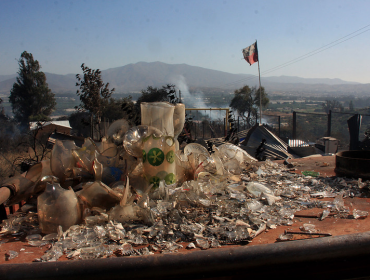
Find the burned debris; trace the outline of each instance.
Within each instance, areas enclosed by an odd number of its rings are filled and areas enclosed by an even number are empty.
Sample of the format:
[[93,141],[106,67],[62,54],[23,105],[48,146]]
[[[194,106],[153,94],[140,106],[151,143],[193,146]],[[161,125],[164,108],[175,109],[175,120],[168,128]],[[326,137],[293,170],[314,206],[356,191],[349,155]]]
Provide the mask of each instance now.
[[[80,149],[71,141],[56,141],[50,158],[33,167],[25,175],[12,178],[2,183],[0,190],[10,190],[9,198],[5,202],[7,206],[26,200],[25,205],[1,223],[0,237],[21,236],[31,246],[50,246],[44,255],[34,261],[55,261],[64,255],[70,259],[86,259],[153,254],[159,252],[164,254],[197,248],[204,250],[231,244],[247,244],[266,230],[272,230],[281,225],[293,225],[296,212],[311,208],[322,208],[321,220],[333,215],[343,218],[360,219],[368,217],[368,212],[357,209],[351,210],[343,204],[346,197],[361,197],[368,189],[368,182],[338,177],[314,177],[311,173],[303,174],[292,173],[286,165],[267,160],[260,163],[243,149],[230,143],[212,147],[191,143],[180,149],[176,140],[185,121],[184,107],[179,108],[169,103],[142,105],[151,107],[149,116],[142,116],[142,126],[131,127],[123,119],[114,124],[100,143],[88,138]],[[304,225],[301,232],[287,232],[278,239],[282,241],[291,239],[292,235],[299,234],[328,237],[329,233],[319,233],[310,225]],[[163,122],[163,114],[168,114],[167,123]],[[17,257],[9,252],[8,258]],[[277,154],[280,148],[274,147]]]

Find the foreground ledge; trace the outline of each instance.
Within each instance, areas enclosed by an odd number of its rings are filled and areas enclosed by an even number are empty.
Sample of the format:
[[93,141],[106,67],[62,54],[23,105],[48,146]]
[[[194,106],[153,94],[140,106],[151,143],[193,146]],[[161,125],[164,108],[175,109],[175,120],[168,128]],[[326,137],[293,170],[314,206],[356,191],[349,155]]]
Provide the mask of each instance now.
[[370,256],[370,232],[354,234],[260,245],[252,245],[214,249],[203,251],[134,257],[111,258],[90,260],[66,261],[47,263],[0,264],[0,279],[87,279],[91,280],[96,279],[205,279],[209,278],[220,279],[233,279],[257,277],[279,277],[301,279],[313,278],[318,279],[346,279],[370,276],[370,272],[368,263]]

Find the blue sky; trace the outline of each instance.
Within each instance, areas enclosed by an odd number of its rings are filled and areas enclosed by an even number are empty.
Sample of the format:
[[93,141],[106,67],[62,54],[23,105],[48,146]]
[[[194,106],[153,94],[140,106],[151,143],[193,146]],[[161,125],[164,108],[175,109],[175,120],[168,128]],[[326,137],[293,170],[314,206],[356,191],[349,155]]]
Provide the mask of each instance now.
[[[18,69],[17,59],[24,50],[32,53],[42,66],[42,71],[59,74],[80,73],[80,64],[85,63],[90,68],[103,70],[141,61],[149,62],[158,61],[173,64],[183,63],[226,72],[258,75],[258,64],[250,65],[242,59],[242,49],[258,40],[261,76],[297,76],[307,78],[340,78],[344,80],[365,83],[370,83],[370,31],[359,33],[370,29],[370,0],[348,1],[337,0],[333,1],[288,1],[206,0],[149,0],[123,0],[119,1],[75,0],[66,1],[40,0],[0,0],[0,75],[15,74]],[[316,50],[366,26],[367,27],[348,37],[346,41],[298,62],[274,71],[269,70]]]

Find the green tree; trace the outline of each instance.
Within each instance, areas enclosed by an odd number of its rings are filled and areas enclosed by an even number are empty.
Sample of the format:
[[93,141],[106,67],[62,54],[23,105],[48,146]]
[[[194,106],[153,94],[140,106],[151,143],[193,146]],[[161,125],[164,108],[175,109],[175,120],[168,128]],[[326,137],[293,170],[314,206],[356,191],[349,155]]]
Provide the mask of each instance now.
[[128,97],[117,99],[111,97],[108,101],[104,108],[102,116],[107,119],[111,121],[117,120],[120,119],[125,118],[125,115],[122,109],[122,106],[125,101],[130,99],[132,97]]
[[[79,88],[76,93],[79,97],[81,102],[79,106],[76,106],[76,108],[83,112],[89,111],[93,116],[93,127],[99,127],[104,109],[108,102],[108,100],[111,96],[115,89],[109,89],[109,83],[104,84],[101,75],[101,71],[98,69],[94,70],[84,65],[84,62],[81,66],[83,73],[83,77],[79,74],[76,75],[77,80],[76,84]],[[100,131],[101,130],[97,129],[98,133],[98,137],[101,138]]]
[[143,102],[159,102],[166,101],[174,104],[179,103],[179,98],[177,97],[176,86],[172,84],[168,84],[160,88],[149,86],[144,90],[141,91],[141,95],[135,104],[132,102],[131,97],[124,99],[121,107],[124,112],[125,116],[131,124],[136,125],[140,124],[141,120],[141,109],[140,104]]
[[329,113],[329,110],[334,111],[338,111],[343,112],[344,109],[341,103],[338,101],[334,99],[335,100],[325,100],[325,101],[322,105],[323,110],[327,113]]
[[177,97],[175,85],[171,84],[167,84],[166,86],[162,86],[162,88],[159,88],[148,86],[146,90],[141,91],[142,94],[138,99],[136,104],[139,108],[141,102],[156,102],[167,101],[171,103],[178,103],[179,101]]
[[137,107],[135,103],[132,101],[132,97],[130,96],[126,98],[124,98],[122,99],[122,103],[121,107],[124,117],[129,123],[130,125],[135,126],[139,125],[141,124],[141,120],[140,107]]
[[237,111],[238,115],[242,117],[247,123],[249,127],[253,125],[258,117],[258,109],[260,106],[260,95],[262,98],[262,107],[264,108],[269,104],[269,99],[265,91],[264,87],[261,87],[261,96],[260,94],[260,90],[255,87],[250,88],[248,85],[234,91],[234,96],[229,106],[233,109]]
[[72,128],[72,134],[79,136],[87,137],[91,136],[91,114],[88,112],[73,112],[69,117],[69,121]]
[[32,54],[24,51],[18,61],[19,67],[18,76],[10,92],[9,101],[11,104],[13,113],[16,121],[20,122],[23,127],[28,127],[28,122],[32,120],[35,121],[45,121],[52,112],[56,105],[55,96],[50,90],[46,81],[46,77],[44,73],[40,71],[41,66],[40,66],[38,61],[34,59]]
[[349,111],[352,112],[354,111],[354,105],[352,100],[350,100],[349,103]]

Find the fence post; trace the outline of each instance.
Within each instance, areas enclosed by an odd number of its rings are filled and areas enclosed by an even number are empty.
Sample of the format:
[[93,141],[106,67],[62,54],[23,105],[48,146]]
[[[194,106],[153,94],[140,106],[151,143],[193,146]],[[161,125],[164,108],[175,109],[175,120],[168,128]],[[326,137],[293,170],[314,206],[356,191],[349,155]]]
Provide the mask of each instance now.
[[358,150],[359,148],[359,133],[361,121],[361,115],[357,114],[355,114],[347,120],[348,127],[350,136],[350,145],[349,150]]
[[203,140],[205,137],[205,121],[202,122],[203,126]]
[[327,136],[330,137],[331,135],[331,124],[332,112],[330,109],[328,113],[327,128]]
[[91,112],[90,121],[90,125],[91,123],[90,130],[90,136],[94,141],[94,128],[93,119],[93,115]]
[[195,127],[194,131],[195,137],[194,139],[197,139],[197,122],[193,122],[193,123]]
[[296,134],[296,113],[297,112],[293,111],[293,137],[291,138],[296,139],[297,135]]

